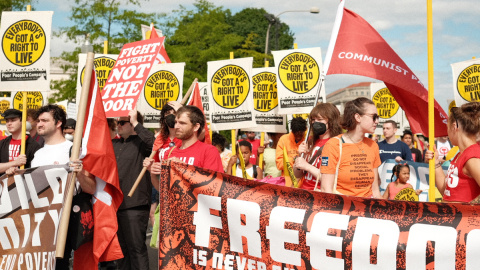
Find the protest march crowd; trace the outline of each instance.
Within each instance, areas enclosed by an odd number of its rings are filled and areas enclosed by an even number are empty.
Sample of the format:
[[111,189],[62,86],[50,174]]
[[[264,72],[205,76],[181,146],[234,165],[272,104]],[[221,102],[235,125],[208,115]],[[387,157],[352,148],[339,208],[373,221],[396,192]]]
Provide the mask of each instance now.
[[[219,172],[233,174],[244,178],[323,192],[371,198],[393,199],[403,189],[413,187],[408,183],[410,170],[405,161],[423,162],[434,158],[436,166],[436,186],[446,202],[478,202],[480,198],[480,145],[476,142],[480,128],[480,103],[471,102],[451,109],[448,121],[448,138],[438,138],[433,151],[428,150],[428,145],[407,129],[399,141],[396,136],[397,124],[393,121],[386,121],[383,125],[383,140],[378,143],[376,135],[372,137],[379,120],[376,107],[371,100],[363,97],[347,102],[343,114],[331,103],[319,103],[312,109],[307,120],[300,117],[293,118],[290,123],[290,134],[269,133],[263,145],[253,132],[245,132],[236,146],[236,156],[227,147],[226,139],[218,133],[213,133],[212,144],[205,143],[205,116],[199,108],[174,101],[167,103],[162,109],[160,115],[160,128],[156,134],[143,126],[143,115],[134,109],[125,117],[107,119],[117,163],[120,185],[125,197],[117,213],[118,227],[117,233],[124,257],[116,263],[119,269],[148,269],[148,254],[145,242],[148,225],[156,223],[154,212],[158,206],[161,169],[161,160],[172,160]],[[46,105],[37,110],[29,109],[26,117],[32,128],[27,136],[25,154],[20,154],[20,146],[22,111],[10,108],[3,113],[9,135],[0,141],[0,169],[2,173],[13,174],[22,165],[29,167],[68,163],[75,129],[75,120],[66,118],[65,111],[56,105]],[[95,190],[95,181],[93,176],[83,169],[81,161],[76,160],[68,164],[77,172],[79,185],[84,192],[93,194]],[[387,159],[394,159],[398,164],[393,170],[392,181],[382,196],[380,192],[378,166]],[[126,195],[144,166],[148,169],[132,198]],[[57,260],[57,269],[67,269],[69,256],[66,247],[65,258]],[[445,153],[453,146],[458,146],[458,152],[453,159],[446,161]],[[446,176],[441,168],[443,162],[451,163]],[[293,167],[293,175],[283,168],[287,164]],[[150,157],[155,144],[158,148],[154,156]],[[310,133],[306,134],[308,124]]]

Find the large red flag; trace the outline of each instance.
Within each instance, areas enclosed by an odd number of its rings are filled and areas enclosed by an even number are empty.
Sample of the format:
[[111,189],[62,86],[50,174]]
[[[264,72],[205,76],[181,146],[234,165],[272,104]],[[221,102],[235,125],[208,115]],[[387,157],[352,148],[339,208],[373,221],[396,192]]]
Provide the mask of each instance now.
[[81,246],[75,253],[74,258],[74,269],[97,269],[99,261],[110,261],[119,259],[124,257],[116,234],[118,226],[116,213],[123,199],[123,195],[119,185],[119,181],[116,161],[100,93],[94,71],[93,70],[85,118],[84,131],[82,142],[82,150],[80,158],[83,160],[84,169],[94,175],[96,179],[96,191],[93,197],[94,231],[94,240]]
[[[171,62],[166,52],[165,47],[163,43],[159,53],[156,58],[156,61],[158,61],[158,63],[171,63]],[[153,25],[152,23],[151,28],[151,30],[150,39],[159,38],[158,34]]]
[[[200,91],[198,82],[195,82],[194,88],[188,102],[187,103],[188,105],[192,105],[198,107],[204,114],[203,104],[201,100]],[[204,142],[207,143],[211,144],[211,139],[210,137],[208,125],[205,117],[205,128],[204,126],[205,132],[205,138]]]
[[[366,76],[383,81],[405,113],[409,121],[412,132],[421,133],[428,136],[428,92],[417,77],[372,26],[356,13],[344,8],[344,1],[340,2],[335,23],[324,66],[325,74],[350,74]],[[435,100],[435,136],[447,136],[447,114]]]

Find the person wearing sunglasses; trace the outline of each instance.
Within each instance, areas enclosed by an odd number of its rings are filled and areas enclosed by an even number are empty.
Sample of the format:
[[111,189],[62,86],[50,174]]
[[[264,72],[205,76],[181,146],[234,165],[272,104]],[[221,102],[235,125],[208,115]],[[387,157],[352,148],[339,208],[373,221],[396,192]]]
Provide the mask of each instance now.
[[461,107],[452,107],[448,121],[448,136],[453,145],[459,146],[459,151],[451,161],[446,176],[442,168],[443,158],[434,147],[435,152],[427,150],[425,156],[426,161],[435,158],[436,169],[435,170],[435,178],[436,186],[446,202],[468,202],[477,204],[480,203],[480,146],[477,142],[477,137],[480,130],[480,103],[476,102],[463,104]]
[[366,197],[381,198],[378,181],[378,168],[381,164],[380,160],[378,144],[369,138],[365,137],[365,133],[374,133],[376,127],[378,123],[378,114],[374,103],[369,99],[361,97],[346,103],[343,116],[341,121],[341,125],[347,132],[331,139],[326,143],[322,152],[321,165],[322,178],[321,179],[321,191],[329,193],[337,193],[354,196]]
[[385,138],[384,140],[378,143],[380,154],[380,158],[382,163],[389,159],[395,159],[396,162],[400,162],[404,160],[407,161],[413,161],[412,153],[408,145],[402,141],[397,139],[395,135],[397,131],[397,123],[392,120],[388,120],[383,123],[383,134]]

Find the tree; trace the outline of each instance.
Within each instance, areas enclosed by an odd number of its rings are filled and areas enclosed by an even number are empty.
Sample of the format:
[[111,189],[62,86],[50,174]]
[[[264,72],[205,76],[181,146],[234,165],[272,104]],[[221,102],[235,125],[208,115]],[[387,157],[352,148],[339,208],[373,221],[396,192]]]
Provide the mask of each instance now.
[[[269,14],[262,8],[245,8],[231,17],[230,23],[232,26],[232,31],[240,36],[245,37],[241,48],[242,54],[249,55],[254,57],[254,67],[263,67],[264,63],[266,34],[269,23],[268,17],[273,17],[273,15]],[[289,26],[281,22],[277,17],[270,30],[269,37],[269,51],[272,49],[284,50],[293,48],[293,43],[294,39],[293,34],[290,30]],[[278,34],[278,47],[275,46],[276,34]],[[267,56],[268,60],[273,63],[271,54]]]
[[27,5],[32,5],[37,0],[1,0],[0,3],[0,19],[1,17],[1,12],[6,11],[25,11]]
[[[166,25],[167,40],[166,38],[166,49],[172,62],[185,62],[184,88],[187,89],[196,77],[201,81],[206,81],[207,65],[207,61],[212,61],[229,58],[229,53],[236,47],[240,46],[243,38],[231,32],[231,25],[227,23],[231,15],[230,10],[225,10],[221,7],[216,7],[211,3],[205,0],[199,0],[194,3],[195,10],[188,10],[181,5],[179,10],[174,11],[173,16]],[[172,36],[168,36],[169,32],[173,32]]]
[[109,46],[109,53],[118,54],[124,44],[136,41],[141,40],[141,35],[140,24],[144,24],[148,25],[152,22],[156,22],[160,15],[152,13],[141,13],[127,8],[132,7],[140,7],[140,1],[136,0],[75,0],[75,4],[72,8],[71,13],[71,19],[75,26],[61,28],[55,35],[75,42],[78,46],[73,51],[63,52],[57,61],[61,61],[61,66],[65,73],[71,73],[69,80],[55,80],[51,82],[51,89],[59,90],[51,95],[51,102],[68,99],[71,100],[75,98],[76,92],[76,86],[78,55],[81,50],[81,45],[86,39],[86,34],[89,33],[88,40],[93,46],[95,52],[103,52],[103,41],[107,39]]

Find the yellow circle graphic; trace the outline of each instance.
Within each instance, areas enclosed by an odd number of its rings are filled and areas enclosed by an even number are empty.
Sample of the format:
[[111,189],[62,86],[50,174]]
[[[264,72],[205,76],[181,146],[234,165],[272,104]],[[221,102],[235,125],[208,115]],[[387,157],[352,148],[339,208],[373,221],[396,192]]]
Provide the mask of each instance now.
[[8,60],[14,65],[23,67],[32,65],[42,56],[46,46],[46,37],[43,28],[36,22],[28,20],[23,20],[15,23],[8,27],[3,36],[2,41],[2,50]]
[[246,99],[250,90],[250,80],[245,70],[241,67],[234,65],[228,65],[222,67],[216,71],[211,80],[211,83],[213,98],[218,105],[224,108],[229,109],[233,109],[239,107]]
[[314,88],[318,81],[320,72],[319,67],[317,63],[314,58],[307,54],[298,52],[294,52],[286,56],[280,61],[279,65],[278,72],[280,80],[285,87],[289,90],[297,94],[303,94],[308,92]]
[[418,201],[419,199],[419,198],[414,189],[410,188],[405,188],[398,192],[397,194],[394,199],[394,200],[413,201]]
[[0,124],[4,125],[6,124],[6,120],[1,116],[6,110],[10,108],[10,102],[7,100],[3,100],[1,101],[0,102]]
[[460,96],[465,100],[471,102],[476,101],[480,101],[480,64],[473,64],[462,71],[459,75],[457,79],[457,90]]
[[456,103],[454,99],[452,102],[450,102],[448,109],[448,113],[450,113],[452,108],[455,107],[456,107]]
[[276,74],[269,72],[262,72],[257,74],[252,77],[253,87],[253,92],[254,106],[255,110],[262,112],[267,112],[273,109],[278,106],[277,87]]
[[[41,92],[35,91],[37,92],[26,92],[27,94],[27,109],[39,109],[42,105],[43,107],[43,96]],[[17,92],[14,97],[13,100],[13,107],[14,109],[23,110],[23,93],[25,92]]]
[[172,72],[168,71],[161,70],[154,73],[148,78],[145,84],[144,91],[144,95],[147,102],[151,107],[157,110],[161,110],[166,103],[170,101],[175,101],[178,99],[180,92],[180,87],[179,82],[177,78]]
[[372,99],[375,104],[379,116],[384,119],[388,119],[394,116],[397,112],[399,108],[399,106],[395,99],[388,89],[389,88],[382,88],[375,93]]
[[[113,68],[116,62],[116,60],[108,57],[103,56],[94,59],[94,65],[98,84],[99,90],[102,91],[105,84],[111,71]],[[80,84],[83,85],[85,68],[86,67],[82,68]]]

